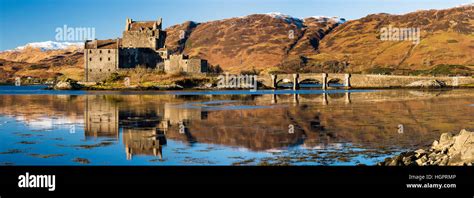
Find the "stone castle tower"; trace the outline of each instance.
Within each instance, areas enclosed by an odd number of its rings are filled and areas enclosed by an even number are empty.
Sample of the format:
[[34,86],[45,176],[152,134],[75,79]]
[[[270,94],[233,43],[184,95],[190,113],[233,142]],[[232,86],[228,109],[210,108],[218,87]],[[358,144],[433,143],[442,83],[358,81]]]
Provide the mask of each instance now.
[[167,33],[162,28],[162,18],[155,21],[137,21],[127,18],[122,38],[102,40],[89,40],[85,42],[84,51],[85,73],[85,82],[96,82],[104,80],[113,73],[117,72],[122,69],[132,69],[138,66],[143,66],[168,72],[207,73],[207,61],[188,57],[184,55],[170,55],[165,45]]
[[138,22],[131,19],[127,19],[125,29],[123,33],[122,46],[126,48],[150,48],[157,51],[165,46],[166,32],[162,30],[162,20],[161,18],[157,21],[150,21]]

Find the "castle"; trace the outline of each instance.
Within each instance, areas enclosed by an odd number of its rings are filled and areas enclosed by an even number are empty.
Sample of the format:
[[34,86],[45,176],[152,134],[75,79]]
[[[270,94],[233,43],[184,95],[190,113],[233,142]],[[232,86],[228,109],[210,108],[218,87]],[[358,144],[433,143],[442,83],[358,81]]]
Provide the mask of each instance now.
[[139,66],[143,66],[147,68],[151,68],[166,72],[207,73],[207,61],[202,59],[190,58],[184,54],[175,55],[171,55],[165,46],[166,36],[166,31],[162,30],[162,19],[155,21],[135,21],[127,18],[125,27],[122,38],[102,40],[86,40],[84,48],[85,76],[85,82],[96,82],[104,80],[111,74],[123,69],[130,69]]

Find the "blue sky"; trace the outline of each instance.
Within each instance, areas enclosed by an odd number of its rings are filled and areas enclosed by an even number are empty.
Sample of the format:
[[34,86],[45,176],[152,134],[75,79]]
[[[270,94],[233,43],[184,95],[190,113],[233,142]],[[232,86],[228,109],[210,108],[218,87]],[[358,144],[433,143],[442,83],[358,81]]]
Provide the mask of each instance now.
[[349,0],[165,0],[54,0],[0,0],[0,50],[11,49],[26,43],[51,40],[55,40],[56,28],[66,25],[70,27],[94,27],[96,31],[96,38],[101,39],[120,37],[124,27],[126,16],[136,20],[154,20],[159,17],[163,17],[165,27],[189,20],[200,22],[247,15],[257,13],[279,12],[300,18],[319,15],[332,16],[338,16],[348,19],[357,19],[369,14],[382,12],[396,14],[406,13],[422,9],[440,9],[453,7],[461,4],[472,3],[473,0]]

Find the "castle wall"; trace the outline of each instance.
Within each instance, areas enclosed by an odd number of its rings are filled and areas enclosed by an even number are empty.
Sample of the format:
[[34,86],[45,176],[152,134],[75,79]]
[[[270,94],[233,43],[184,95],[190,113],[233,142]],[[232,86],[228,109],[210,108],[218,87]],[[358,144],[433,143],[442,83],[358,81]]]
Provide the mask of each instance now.
[[207,72],[207,62],[201,59],[188,59],[187,61],[187,65],[183,68],[185,68],[185,72],[190,73],[203,73]]
[[148,68],[156,68],[158,63],[164,62],[160,55],[153,50],[148,48],[122,48],[120,49],[119,58],[119,68],[134,68],[140,65],[144,66]]
[[185,69],[181,66],[184,65],[182,57],[183,56],[171,55],[168,60],[165,61],[165,67],[164,65],[165,71],[165,72],[172,73],[183,72],[184,70]]
[[188,59],[184,56],[180,55],[171,55],[168,60],[165,61],[165,72],[173,73],[177,72],[196,73],[203,73],[207,72],[207,63],[205,60],[199,59]]
[[132,31],[125,31],[123,32],[123,36],[122,43],[123,47],[132,48],[151,48],[156,50],[163,47],[164,46],[164,42],[166,35],[164,32],[157,29],[158,30],[154,30]]
[[85,79],[88,83],[92,81],[95,82],[104,80],[108,76],[113,73],[116,72],[118,63],[118,49],[84,49],[85,65]]

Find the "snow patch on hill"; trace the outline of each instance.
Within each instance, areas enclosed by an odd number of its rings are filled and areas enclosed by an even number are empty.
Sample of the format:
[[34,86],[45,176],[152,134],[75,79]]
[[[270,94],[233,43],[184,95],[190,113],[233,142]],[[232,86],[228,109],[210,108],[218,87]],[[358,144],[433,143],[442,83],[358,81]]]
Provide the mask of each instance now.
[[42,50],[40,51],[56,50],[60,50],[74,48],[83,48],[84,44],[83,42],[61,42],[49,41],[46,41],[42,42],[36,42],[28,43],[22,46],[18,46],[18,47],[12,50],[6,50],[9,51],[20,51],[29,48],[36,48]]
[[332,17],[324,16],[309,16],[311,17],[306,17],[306,19],[311,18],[318,20],[320,22],[333,22],[341,24],[346,22],[346,19],[345,18],[341,18],[336,16]]
[[281,19],[286,21],[286,22],[295,24],[298,27],[303,27],[303,22],[304,24],[305,19],[312,18],[316,19],[317,20],[322,23],[325,22],[332,22],[341,24],[346,22],[346,19],[340,17],[334,16],[336,17],[320,16],[313,16],[307,17],[304,19],[297,18],[295,17],[277,12],[270,12],[272,13],[267,13],[264,15],[272,16],[270,17]]
[[272,12],[270,13],[266,13],[265,15],[271,16],[271,17],[284,20],[288,23],[292,23],[296,25],[299,28],[303,27],[303,22],[305,22],[301,19],[277,12]]

